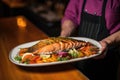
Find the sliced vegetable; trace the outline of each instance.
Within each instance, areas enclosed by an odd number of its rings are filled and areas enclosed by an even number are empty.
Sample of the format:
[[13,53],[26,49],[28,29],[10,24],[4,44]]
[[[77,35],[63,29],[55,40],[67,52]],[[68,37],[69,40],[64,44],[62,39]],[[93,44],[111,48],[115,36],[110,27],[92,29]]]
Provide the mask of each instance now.
[[51,57],[50,53],[49,55],[47,54],[43,54],[39,56],[44,59],[49,58]]
[[68,52],[58,52],[58,56],[61,57],[66,57],[68,54]]
[[69,57],[58,57],[58,59],[56,60],[60,61],[64,61],[69,60]]
[[68,53],[73,57],[71,58],[78,58],[79,56],[79,52],[75,49],[70,49]]

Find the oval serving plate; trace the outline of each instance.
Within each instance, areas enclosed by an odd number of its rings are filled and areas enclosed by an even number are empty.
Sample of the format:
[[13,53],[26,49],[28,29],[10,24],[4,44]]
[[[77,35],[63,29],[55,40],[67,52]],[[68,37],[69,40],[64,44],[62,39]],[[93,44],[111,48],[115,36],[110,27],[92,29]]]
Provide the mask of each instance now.
[[[73,62],[87,59],[95,57],[101,54],[101,51],[100,51],[96,54],[93,55],[80,58],[77,58],[64,61],[51,62],[47,63],[33,64],[26,64],[20,63],[14,59],[15,57],[18,53],[20,49],[20,48],[24,48],[29,47],[39,42],[40,41],[32,41],[34,42],[30,42],[19,45],[12,49],[9,55],[9,58],[11,62],[17,65],[22,66],[26,66],[30,67],[37,66],[45,66],[54,65],[58,64],[69,63]],[[100,49],[102,48],[102,47],[98,41],[88,38],[80,37],[69,37],[71,38],[79,40],[83,40],[84,41],[89,42],[95,45]]]

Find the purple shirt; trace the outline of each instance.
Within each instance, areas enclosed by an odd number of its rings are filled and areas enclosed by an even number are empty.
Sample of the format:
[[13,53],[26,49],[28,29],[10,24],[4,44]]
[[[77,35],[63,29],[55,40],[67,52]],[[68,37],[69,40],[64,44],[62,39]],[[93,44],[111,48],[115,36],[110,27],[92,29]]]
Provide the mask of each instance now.
[[[105,15],[106,25],[107,28],[110,33],[111,34],[119,30],[120,30],[120,0],[107,0]],[[65,20],[70,19],[72,22],[73,20],[73,22],[77,27],[80,23],[81,19],[80,20],[82,9],[82,8],[84,0],[70,0],[70,2],[69,2],[65,12],[64,16],[62,20],[62,24],[64,21]],[[102,8],[103,0],[87,0],[86,3],[84,10],[88,13],[95,15],[101,16],[102,12]]]

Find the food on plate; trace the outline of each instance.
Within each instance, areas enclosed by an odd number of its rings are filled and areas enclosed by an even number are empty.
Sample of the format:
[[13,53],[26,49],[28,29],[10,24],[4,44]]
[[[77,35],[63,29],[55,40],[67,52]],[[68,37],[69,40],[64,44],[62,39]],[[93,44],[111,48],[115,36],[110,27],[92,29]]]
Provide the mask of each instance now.
[[34,45],[30,46],[32,47],[25,48],[21,48],[17,56],[15,56],[15,60],[19,61],[20,63],[31,64],[46,63],[50,62],[63,61],[72,59],[77,58],[87,57],[98,53],[99,49],[98,47],[89,42],[83,41],[84,40],[79,40],[71,38],[63,37],[52,37],[42,40],[39,41],[39,42]]

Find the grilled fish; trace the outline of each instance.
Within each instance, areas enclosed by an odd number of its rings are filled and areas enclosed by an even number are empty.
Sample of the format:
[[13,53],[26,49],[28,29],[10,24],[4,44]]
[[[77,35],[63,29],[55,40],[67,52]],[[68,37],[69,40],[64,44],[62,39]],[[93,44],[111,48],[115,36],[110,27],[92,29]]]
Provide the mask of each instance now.
[[88,43],[84,41],[83,41],[70,38],[60,37],[50,37],[50,38],[39,41],[38,43],[30,47],[26,48],[22,48],[19,53],[19,55],[23,55],[22,54],[30,52],[30,53],[37,54],[50,54],[50,53],[62,51],[67,50],[74,48],[78,48],[86,45]]

